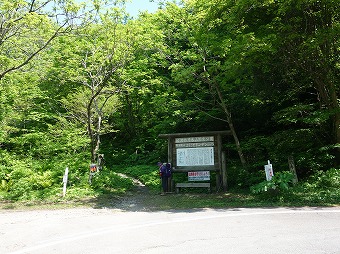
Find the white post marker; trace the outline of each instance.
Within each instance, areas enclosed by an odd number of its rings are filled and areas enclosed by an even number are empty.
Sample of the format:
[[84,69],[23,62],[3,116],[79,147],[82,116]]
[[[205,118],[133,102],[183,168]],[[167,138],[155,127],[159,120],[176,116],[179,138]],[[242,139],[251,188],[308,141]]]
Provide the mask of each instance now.
[[66,190],[68,178],[68,167],[66,167],[65,172],[63,178],[63,196],[64,198],[66,194]]
[[271,165],[269,160],[268,159],[268,164],[263,167],[265,167],[266,179],[268,181],[270,181],[274,175],[273,173],[273,169],[272,164]]

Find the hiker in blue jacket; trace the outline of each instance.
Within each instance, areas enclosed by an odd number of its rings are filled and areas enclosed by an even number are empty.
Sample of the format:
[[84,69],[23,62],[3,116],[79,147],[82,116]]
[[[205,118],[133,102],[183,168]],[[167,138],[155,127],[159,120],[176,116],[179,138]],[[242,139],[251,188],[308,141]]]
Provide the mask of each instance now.
[[162,195],[164,195],[167,191],[168,193],[168,180],[171,176],[171,165],[170,163],[166,163],[158,162],[160,178],[161,178],[162,188]]

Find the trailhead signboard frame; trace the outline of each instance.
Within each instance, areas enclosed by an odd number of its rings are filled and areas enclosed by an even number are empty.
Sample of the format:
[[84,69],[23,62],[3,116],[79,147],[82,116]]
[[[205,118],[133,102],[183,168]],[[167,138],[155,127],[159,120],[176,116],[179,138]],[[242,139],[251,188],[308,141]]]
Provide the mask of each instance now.
[[[216,191],[221,189],[226,190],[227,188],[226,160],[225,152],[222,151],[222,136],[231,135],[231,131],[214,131],[212,132],[201,132],[185,133],[163,134],[159,135],[159,137],[168,139],[168,162],[170,162],[172,166],[172,170],[174,173],[183,172],[188,174],[188,181],[210,181],[210,177],[211,173],[216,173]],[[196,186],[192,182],[190,186]]]

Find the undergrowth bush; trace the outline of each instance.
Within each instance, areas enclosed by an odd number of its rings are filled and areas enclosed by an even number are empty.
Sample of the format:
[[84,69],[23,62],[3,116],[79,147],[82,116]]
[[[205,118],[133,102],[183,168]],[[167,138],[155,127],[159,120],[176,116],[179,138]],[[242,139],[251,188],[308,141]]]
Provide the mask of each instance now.
[[268,201],[274,201],[286,205],[293,204],[295,205],[308,206],[329,205],[340,204],[340,169],[331,169],[327,171],[318,171],[308,179],[300,182],[295,186],[292,185],[292,176],[290,172],[276,173],[271,181],[264,181],[252,187],[251,192],[257,195],[258,198]]
[[318,171],[313,175],[306,181],[302,183],[298,186],[300,192],[304,194],[303,197],[306,203],[312,203],[335,204],[340,204],[340,170],[333,168],[325,172],[323,171]]
[[92,180],[92,182],[91,187],[97,191],[99,191],[103,193],[123,193],[130,189],[134,186],[133,183],[132,179],[119,175],[115,172],[109,170],[105,168],[105,169],[97,173],[96,174]]
[[285,172],[278,172],[274,175],[270,181],[266,181],[266,180],[258,184],[251,187],[251,192],[255,194],[263,194],[267,193],[270,195],[276,195],[280,193],[288,190],[292,183],[293,177],[292,173],[287,171],[283,171]]
[[148,187],[153,190],[157,190],[159,188],[160,184],[160,180],[159,175],[158,168],[155,164],[155,166],[145,165],[140,165],[136,166],[115,166],[114,171],[126,174],[126,175],[130,176],[139,180]]
[[305,186],[309,188],[340,188],[340,169],[337,169],[333,168],[325,172],[323,171],[318,171],[313,175],[306,181]]

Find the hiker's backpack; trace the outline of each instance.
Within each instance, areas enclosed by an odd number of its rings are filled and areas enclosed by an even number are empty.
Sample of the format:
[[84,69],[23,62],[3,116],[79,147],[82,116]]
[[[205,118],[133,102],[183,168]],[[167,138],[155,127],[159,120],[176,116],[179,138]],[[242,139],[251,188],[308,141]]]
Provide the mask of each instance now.
[[166,163],[165,166],[165,175],[166,177],[170,177],[171,175],[171,163]]

